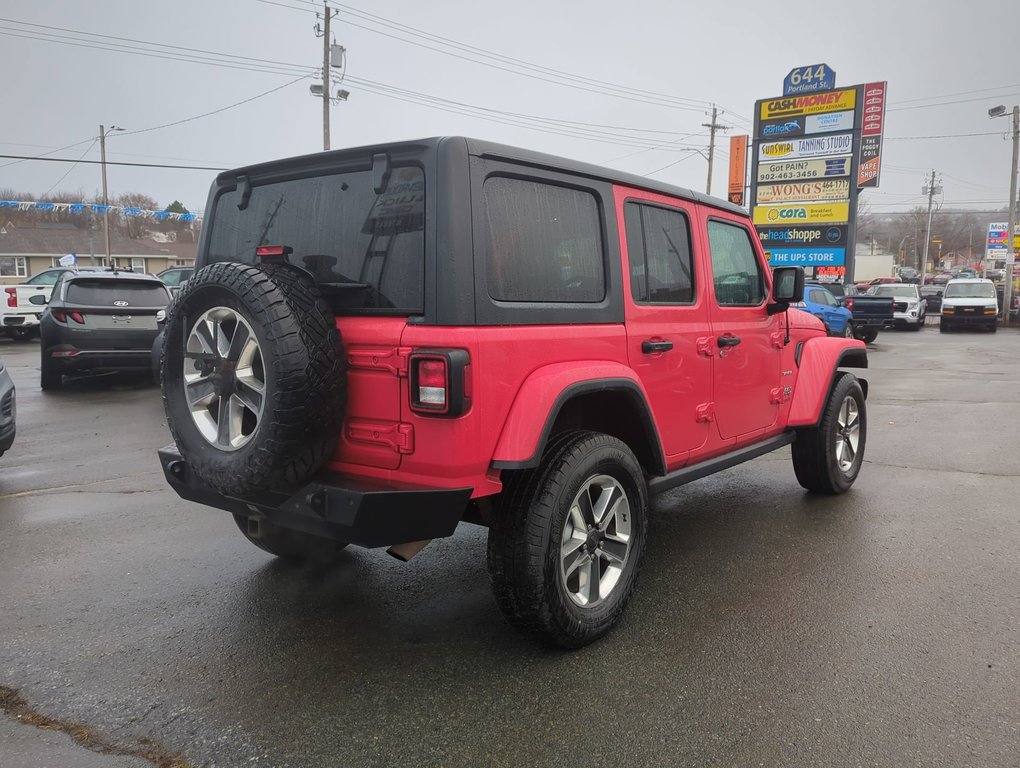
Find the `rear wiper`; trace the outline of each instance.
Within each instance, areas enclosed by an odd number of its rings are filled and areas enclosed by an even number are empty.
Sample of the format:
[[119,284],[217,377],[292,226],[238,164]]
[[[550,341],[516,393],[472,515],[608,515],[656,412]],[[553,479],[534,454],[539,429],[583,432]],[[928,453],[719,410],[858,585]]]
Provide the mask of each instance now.
[[369,289],[374,287],[371,284],[351,281],[332,281],[330,282],[318,282],[317,284],[320,288],[337,289]]

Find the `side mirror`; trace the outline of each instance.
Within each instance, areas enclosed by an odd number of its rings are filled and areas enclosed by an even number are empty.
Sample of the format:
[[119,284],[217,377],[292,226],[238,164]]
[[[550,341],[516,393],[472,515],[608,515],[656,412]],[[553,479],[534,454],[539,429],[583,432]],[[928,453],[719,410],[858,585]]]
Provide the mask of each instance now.
[[47,298],[42,294],[35,294],[29,297],[29,302],[32,304],[41,306],[47,304]]
[[778,267],[773,270],[772,301],[766,308],[769,315],[773,315],[787,310],[791,304],[802,301],[804,296],[805,276],[803,267]]
[[773,270],[772,302],[789,304],[801,301],[804,295],[805,275],[802,267],[778,267]]

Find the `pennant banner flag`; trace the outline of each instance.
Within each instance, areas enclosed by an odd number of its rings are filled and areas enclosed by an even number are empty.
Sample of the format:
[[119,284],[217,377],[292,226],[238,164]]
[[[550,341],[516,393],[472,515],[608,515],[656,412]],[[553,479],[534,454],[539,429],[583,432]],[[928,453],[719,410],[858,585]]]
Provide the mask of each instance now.
[[135,218],[148,218],[161,221],[178,221],[185,222],[202,221],[202,216],[197,214],[147,210],[134,207],[124,207],[84,203],[65,203],[0,200],[0,209],[7,208],[16,208],[21,211],[37,210],[42,211],[64,211],[78,214],[89,210],[97,214],[102,214],[107,212]]

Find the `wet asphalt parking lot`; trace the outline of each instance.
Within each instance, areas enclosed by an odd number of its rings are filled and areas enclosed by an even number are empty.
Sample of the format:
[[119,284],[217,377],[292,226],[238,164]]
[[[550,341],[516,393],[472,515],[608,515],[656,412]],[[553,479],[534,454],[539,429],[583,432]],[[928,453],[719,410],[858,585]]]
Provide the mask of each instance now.
[[[485,532],[468,524],[403,565],[379,551],[351,550],[333,568],[285,566],[243,540],[228,514],[181,501],[165,486],[154,451],[169,440],[157,390],[143,378],[106,376],[75,381],[59,393],[43,395],[38,386],[38,344],[0,340],[0,351],[18,386],[18,438],[0,462],[0,685],[17,693],[36,713],[89,726],[105,742],[159,747],[189,766],[953,766],[1020,766],[1020,331],[941,334],[931,325],[921,333],[883,332],[871,349],[869,427],[865,465],[854,489],[839,498],[811,496],[798,487],[786,449],[658,497],[638,589],[620,626],[600,643],[572,654],[540,648],[505,625],[491,596],[484,562]],[[27,752],[0,736],[0,766],[35,766]]]

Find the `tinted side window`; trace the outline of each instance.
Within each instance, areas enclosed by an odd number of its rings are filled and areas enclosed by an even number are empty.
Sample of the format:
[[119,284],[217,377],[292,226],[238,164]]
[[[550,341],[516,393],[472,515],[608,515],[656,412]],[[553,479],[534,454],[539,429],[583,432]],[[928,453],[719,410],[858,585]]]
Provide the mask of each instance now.
[[105,280],[75,280],[67,286],[66,303],[93,306],[114,306],[114,301],[128,301],[128,306],[141,307],[163,307],[169,303],[170,297],[166,288],[162,284],[149,282]]
[[692,303],[694,299],[694,280],[688,219],[682,212],[644,204],[626,203],[625,208],[625,223],[631,282],[631,294],[636,303]]
[[595,196],[588,192],[539,182],[503,177],[491,177],[485,181],[483,190],[484,218],[483,246],[486,254],[488,293],[494,300],[516,302],[600,302],[605,296],[605,272],[600,217]]
[[743,227],[717,220],[709,220],[708,227],[716,300],[720,306],[756,306],[764,302],[765,296],[763,275],[747,230]]

